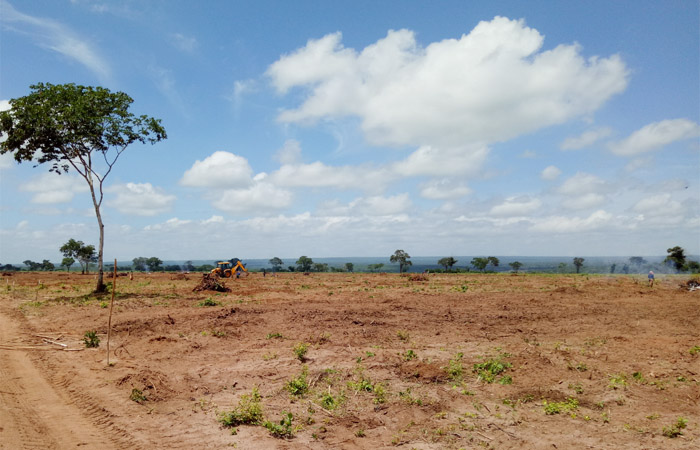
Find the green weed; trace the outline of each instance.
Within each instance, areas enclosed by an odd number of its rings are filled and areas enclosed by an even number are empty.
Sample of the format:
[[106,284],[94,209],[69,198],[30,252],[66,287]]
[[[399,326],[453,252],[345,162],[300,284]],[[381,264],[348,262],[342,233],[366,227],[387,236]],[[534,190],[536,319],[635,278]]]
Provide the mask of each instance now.
[[85,332],[83,340],[86,348],[94,348],[99,347],[100,339],[97,335],[97,333],[95,330],[91,330]]
[[296,377],[291,380],[286,384],[285,388],[291,395],[299,397],[303,396],[308,392],[309,388],[308,381],[307,383],[308,368],[304,366],[301,373]]
[[417,358],[418,357],[416,353],[413,350],[409,349],[403,354],[403,358],[405,361],[409,361]]
[[198,307],[211,307],[220,305],[220,303],[210,297],[209,297],[202,301],[197,304]]
[[299,342],[293,347],[293,351],[297,359],[299,359],[301,362],[305,362],[307,358],[306,357],[307,351],[308,353],[309,343]]
[[134,388],[131,393],[130,396],[130,400],[140,404],[144,404],[143,403],[148,400],[141,390]]
[[689,351],[689,352],[691,355],[695,355],[700,353],[700,346],[696,345],[692,347],[691,347]]
[[463,373],[463,367],[462,363],[463,353],[459,351],[454,358],[450,359],[447,367],[445,367],[446,372],[450,379],[457,381],[461,380]]
[[510,355],[502,354],[497,357],[489,359],[482,363],[474,364],[473,370],[477,375],[478,379],[487,383],[492,383],[497,380],[501,384],[512,384],[512,378],[508,377],[509,382],[504,382],[505,375],[498,380],[495,378],[504,372],[512,366],[512,364],[503,360],[503,358]]
[[284,339],[284,337],[281,333],[275,332],[273,333],[271,333],[267,334],[266,339]]
[[578,399],[573,398],[569,398],[565,401],[561,402],[547,402],[546,399],[543,403],[544,410],[547,415],[552,415],[559,414],[562,412],[573,411],[577,409],[579,405]]
[[261,423],[263,416],[262,407],[260,403],[262,398],[256,386],[250,394],[244,394],[239,401],[238,406],[234,409],[230,411],[220,413],[218,421],[227,427],[235,427],[239,425],[246,424],[257,425]]
[[282,418],[279,423],[279,424],[268,421],[264,421],[263,425],[270,433],[272,436],[283,439],[288,439],[293,437],[294,431],[292,426],[293,418],[293,414],[290,412],[282,412]]
[[668,427],[663,427],[662,432],[664,436],[671,438],[675,438],[682,435],[682,430],[687,427],[687,419],[683,418],[684,417],[679,417],[676,422],[676,423]]

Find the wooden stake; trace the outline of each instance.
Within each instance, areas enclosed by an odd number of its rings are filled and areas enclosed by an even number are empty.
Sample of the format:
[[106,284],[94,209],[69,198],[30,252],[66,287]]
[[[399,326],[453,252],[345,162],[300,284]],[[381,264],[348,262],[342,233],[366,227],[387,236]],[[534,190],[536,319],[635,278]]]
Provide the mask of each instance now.
[[113,280],[111,300],[110,307],[108,323],[107,351],[107,364],[109,367],[109,353],[111,333],[111,328],[112,314],[114,302],[116,288],[117,270],[117,261],[115,258],[114,263]]

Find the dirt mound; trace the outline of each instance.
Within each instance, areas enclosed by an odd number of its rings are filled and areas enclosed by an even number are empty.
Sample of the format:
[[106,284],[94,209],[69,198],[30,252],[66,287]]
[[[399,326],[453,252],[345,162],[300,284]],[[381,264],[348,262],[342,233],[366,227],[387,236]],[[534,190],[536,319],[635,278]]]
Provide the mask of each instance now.
[[435,364],[420,362],[411,362],[400,366],[399,371],[400,375],[405,378],[412,378],[425,383],[438,383],[447,381],[447,375],[444,369]]
[[134,374],[130,374],[123,377],[117,381],[117,386],[126,386],[131,389],[132,397],[131,399],[140,403],[147,400],[152,401],[160,401],[170,399],[176,392],[165,382],[169,378],[165,374],[154,370],[146,369]]
[[216,275],[210,274],[204,274],[200,283],[192,290],[196,292],[204,291],[231,292],[231,289],[226,287],[224,283]]

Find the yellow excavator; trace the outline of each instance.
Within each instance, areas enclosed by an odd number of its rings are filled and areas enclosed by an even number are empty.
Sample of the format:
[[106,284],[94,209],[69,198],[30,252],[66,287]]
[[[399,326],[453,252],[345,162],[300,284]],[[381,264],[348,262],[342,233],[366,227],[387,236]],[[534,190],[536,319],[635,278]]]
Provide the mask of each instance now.
[[226,261],[218,262],[216,268],[211,270],[211,274],[215,275],[222,278],[232,278],[235,274],[237,278],[241,272],[248,272],[247,270],[239,259],[234,265],[231,261]]

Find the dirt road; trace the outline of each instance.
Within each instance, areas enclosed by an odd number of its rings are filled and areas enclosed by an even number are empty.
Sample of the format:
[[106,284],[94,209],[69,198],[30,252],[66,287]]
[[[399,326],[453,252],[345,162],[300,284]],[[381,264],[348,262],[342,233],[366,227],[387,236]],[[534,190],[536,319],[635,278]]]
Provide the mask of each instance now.
[[23,318],[17,311],[2,307],[0,311],[0,449],[58,449],[79,447],[108,449],[115,448],[81,412],[66,394],[54,389],[32,362],[33,352],[54,351],[50,346],[31,345],[39,339],[21,331]]

